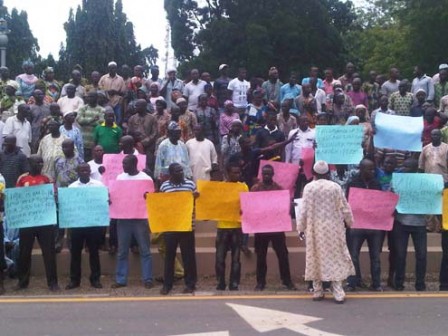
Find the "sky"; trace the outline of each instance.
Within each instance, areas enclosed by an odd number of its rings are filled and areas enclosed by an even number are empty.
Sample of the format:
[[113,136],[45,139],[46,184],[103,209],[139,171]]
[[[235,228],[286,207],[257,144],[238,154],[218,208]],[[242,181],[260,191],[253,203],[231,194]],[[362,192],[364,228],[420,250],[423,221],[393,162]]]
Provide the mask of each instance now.
[[[9,12],[15,7],[19,10],[25,10],[28,15],[28,21],[34,37],[38,39],[38,43],[40,47],[40,54],[45,58],[50,52],[57,59],[61,42],[65,43],[66,35],[63,25],[67,20],[70,8],[76,9],[81,3],[81,0],[4,0],[4,5],[8,8]],[[163,0],[122,0],[123,4],[123,10],[126,14],[128,18],[134,25],[134,31],[137,43],[141,45],[142,49],[149,47],[152,43],[159,51],[159,62],[164,69],[165,57],[165,41],[167,24],[166,15],[163,5]],[[174,53],[170,49],[170,59]]]

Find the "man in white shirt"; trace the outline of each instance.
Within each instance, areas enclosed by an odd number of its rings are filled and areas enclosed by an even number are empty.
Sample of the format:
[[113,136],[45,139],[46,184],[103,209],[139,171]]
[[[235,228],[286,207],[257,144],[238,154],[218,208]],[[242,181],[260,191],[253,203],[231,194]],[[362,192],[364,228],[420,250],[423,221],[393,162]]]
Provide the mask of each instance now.
[[[102,285],[100,281],[101,274],[101,270],[99,254],[99,249],[101,244],[103,232],[103,227],[99,226],[95,227],[90,227],[72,228],[70,237],[71,245],[70,282],[66,287],[67,291],[76,288],[80,286],[81,278],[81,259],[82,251],[85,245],[89,250],[89,259],[91,272],[90,277],[91,286],[95,288],[102,288]],[[88,187],[104,187],[102,182],[90,178],[91,171],[88,163],[82,163],[77,166],[78,180],[69,185],[69,188]]]
[[295,136],[295,139],[285,147],[285,162],[303,165],[303,162],[301,156],[302,148],[311,148],[314,146],[315,136],[315,130],[308,127],[308,121],[307,116],[303,115],[298,117],[298,129],[291,130],[287,139],[291,139],[292,136]]
[[9,135],[15,135],[17,140],[16,144],[28,158],[31,154],[31,150],[30,145],[32,138],[31,124],[26,118],[30,113],[30,109],[29,105],[21,104],[18,108],[18,112],[16,116],[13,116],[7,119],[3,128],[2,134],[3,138]]
[[199,180],[211,180],[211,172],[218,170],[218,165],[217,154],[213,143],[209,140],[205,138],[203,127],[200,123],[194,127],[195,138],[188,140],[186,144],[190,161],[190,166],[192,171],[193,179],[195,183]]
[[98,145],[94,147],[92,152],[93,158],[92,160],[88,162],[89,167],[90,165],[91,172],[90,177],[98,181],[102,181],[102,173],[104,173],[103,160],[104,151],[102,145]]
[[230,81],[228,85],[228,89],[230,93],[231,100],[233,101],[234,105],[239,111],[240,115],[245,112],[248,104],[247,97],[247,92],[251,84],[246,80],[247,72],[245,68],[240,68],[238,72],[238,77]]
[[426,100],[432,102],[434,99],[434,83],[431,77],[430,77],[425,74],[421,65],[417,65],[419,66],[415,66],[414,71],[415,77],[412,82],[411,92],[414,96],[414,98],[416,94],[419,89],[423,89],[426,93]]
[[57,102],[60,107],[61,114],[62,113],[65,117],[65,114],[72,112],[78,112],[79,109],[84,106],[84,100],[78,96],[75,95],[76,91],[76,87],[72,84],[67,84],[66,89],[66,91],[67,95],[60,98],[59,98],[58,102]]
[[204,91],[204,87],[207,83],[199,78],[199,72],[196,68],[190,71],[191,81],[184,86],[183,91],[183,96],[188,99],[188,110],[195,112],[197,108],[198,104],[198,98]]
[[[142,275],[145,288],[150,289],[153,287],[152,265],[152,258],[150,250],[150,235],[148,221],[147,219],[118,219],[117,224],[118,247],[115,282],[111,288],[119,288],[127,286],[127,282],[129,263],[128,256],[132,238],[133,236],[137,242],[139,249]],[[134,155],[127,155],[123,160],[123,172],[117,176],[117,180],[145,180],[152,181],[151,177],[137,169],[138,158]]]

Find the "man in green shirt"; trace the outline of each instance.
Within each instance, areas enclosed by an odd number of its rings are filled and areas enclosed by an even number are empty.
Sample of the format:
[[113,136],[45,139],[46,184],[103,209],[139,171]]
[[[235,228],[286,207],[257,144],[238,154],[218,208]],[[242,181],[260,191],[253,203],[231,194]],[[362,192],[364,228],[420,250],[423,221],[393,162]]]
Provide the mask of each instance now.
[[114,123],[115,118],[114,111],[110,108],[106,107],[105,113],[104,115],[105,121],[95,127],[94,132],[94,141],[95,145],[100,145],[104,148],[104,153],[109,154],[120,153],[119,142],[122,135],[122,129]]

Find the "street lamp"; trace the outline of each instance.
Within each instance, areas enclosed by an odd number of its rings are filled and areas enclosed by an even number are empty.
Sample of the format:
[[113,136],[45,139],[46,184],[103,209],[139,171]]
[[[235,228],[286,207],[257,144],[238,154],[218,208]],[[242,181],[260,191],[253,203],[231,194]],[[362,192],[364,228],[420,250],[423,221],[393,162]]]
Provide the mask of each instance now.
[[6,66],[6,49],[8,42],[8,37],[7,35],[11,32],[8,28],[7,22],[4,18],[0,18],[0,65],[2,66]]

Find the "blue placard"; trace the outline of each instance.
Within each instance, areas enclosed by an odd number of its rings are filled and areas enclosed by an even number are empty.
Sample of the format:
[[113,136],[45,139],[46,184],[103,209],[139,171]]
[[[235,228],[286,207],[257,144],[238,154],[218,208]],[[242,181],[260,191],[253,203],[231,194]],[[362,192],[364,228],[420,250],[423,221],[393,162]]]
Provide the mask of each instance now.
[[362,144],[364,127],[355,125],[349,126],[336,125],[334,126],[316,126],[316,141],[317,145],[316,152],[316,161],[321,160],[325,161],[330,164],[358,164],[363,157],[363,151]]
[[56,210],[56,205],[54,195],[54,189],[52,184],[46,184],[42,185],[16,188],[7,188],[5,191],[5,214],[7,218],[8,227],[13,229],[51,225],[55,225],[57,221]]
[[392,179],[393,191],[399,195],[399,201],[396,208],[398,213],[407,214],[442,214],[442,194],[444,187],[443,177],[438,174],[399,173],[394,173]]
[[413,117],[390,115],[382,113],[377,113],[375,119],[375,128],[376,132],[374,138],[374,146],[378,148],[387,148],[399,150],[420,152],[422,149],[422,141],[421,139],[424,125],[423,121],[423,117]]
[[109,215],[108,192],[107,188],[103,187],[73,187],[71,188],[59,188],[58,191],[59,217],[59,226],[62,228],[73,228],[88,227],[109,226]]

